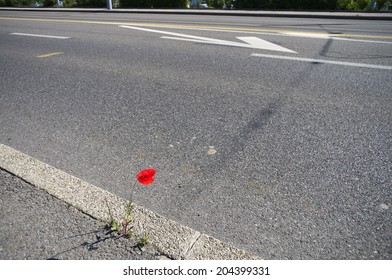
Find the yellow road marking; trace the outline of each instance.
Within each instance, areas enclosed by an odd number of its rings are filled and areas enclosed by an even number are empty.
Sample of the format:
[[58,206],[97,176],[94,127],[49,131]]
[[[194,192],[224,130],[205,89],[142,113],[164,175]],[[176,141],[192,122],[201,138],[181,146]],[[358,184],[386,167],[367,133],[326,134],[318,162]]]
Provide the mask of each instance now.
[[64,54],[64,52],[55,52],[53,53],[46,54],[38,56],[36,57],[38,58],[44,58],[52,56]]
[[146,23],[130,22],[117,22],[101,21],[79,20],[73,20],[51,19],[29,18],[0,17],[0,20],[30,21],[48,22],[71,23],[93,24],[112,25],[130,25],[134,26],[155,27],[161,27],[196,29],[203,29],[235,31],[261,32],[270,33],[287,33],[294,32],[299,35],[299,34],[310,35],[326,35],[330,37],[353,37],[358,38],[381,39],[392,39],[392,36],[369,35],[355,34],[331,34],[323,32],[309,32],[290,30],[263,29],[253,28],[222,27],[214,26],[201,26],[189,25],[167,24]]

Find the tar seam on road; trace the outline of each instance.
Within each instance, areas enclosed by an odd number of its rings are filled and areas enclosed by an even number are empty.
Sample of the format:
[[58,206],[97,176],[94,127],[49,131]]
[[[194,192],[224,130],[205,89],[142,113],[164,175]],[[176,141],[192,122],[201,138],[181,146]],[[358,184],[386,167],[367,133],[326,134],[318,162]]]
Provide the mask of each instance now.
[[[123,216],[125,210],[126,200],[64,172],[36,159],[5,145],[0,143],[0,167],[37,187],[46,191],[61,200],[71,205],[85,213],[99,220],[106,221],[110,219],[105,200],[111,208],[113,218],[120,220]],[[138,205],[134,205],[134,215],[135,219],[134,232],[137,236],[141,236],[145,233],[148,233],[150,243],[164,254],[174,259],[203,260],[256,260],[261,258],[241,250],[229,244],[180,224],[172,220],[168,219]]]

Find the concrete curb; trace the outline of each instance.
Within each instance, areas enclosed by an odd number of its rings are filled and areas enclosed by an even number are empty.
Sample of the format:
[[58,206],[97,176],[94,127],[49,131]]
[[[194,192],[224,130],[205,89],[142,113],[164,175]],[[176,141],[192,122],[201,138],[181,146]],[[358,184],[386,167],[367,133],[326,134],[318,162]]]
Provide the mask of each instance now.
[[[119,221],[124,215],[126,200],[64,172],[38,160],[0,143],[0,167],[37,187],[46,191],[50,194],[71,205],[83,212],[99,220],[106,221],[110,220],[107,204],[111,207],[112,216]],[[150,243],[165,255],[173,259],[202,260],[253,260],[261,258],[238,249],[217,239],[170,220],[138,205],[134,205],[134,215],[136,223],[134,225],[133,231],[137,236],[141,236],[145,233],[148,234]]]
[[102,8],[10,8],[4,7],[6,8],[0,8],[0,10],[11,11],[31,11],[64,12],[79,12],[102,13],[135,13],[158,14],[171,14],[194,15],[234,16],[270,17],[308,18],[339,19],[377,20],[392,20],[392,12],[379,12],[375,13],[357,12],[318,11],[263,11],[249,10],[201,9],[117,9],[109,10]]

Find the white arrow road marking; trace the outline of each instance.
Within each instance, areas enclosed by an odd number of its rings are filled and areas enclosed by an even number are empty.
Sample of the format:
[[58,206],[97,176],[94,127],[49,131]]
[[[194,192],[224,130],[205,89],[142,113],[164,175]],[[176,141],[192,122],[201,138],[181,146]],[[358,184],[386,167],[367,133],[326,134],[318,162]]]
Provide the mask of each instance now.
[[239,39],[249,44],[254,46],[258,46],[259,49],[263,49],[275,51],[285,52],[294,53],[298,53],[294,51],[288,49],[272,43],[268,41],[255,37],[236,37]]
[[[246,43],[229,41],[211,38],[184,34],[165,31],[155,30],[125,25],[121,25],[120,27],[150,32],[158,33],[167,35],[171,36],[163,36],[160,38],[166,39],[179,40],[210,44],[239,47],[256,49],[260,49],[276,51],[294,53],[298,53],[291,50],[272,43],[261,39],[256,37],[237,37],[237,39],[241,40]],[[176,37],[170,37],[174,35]]]

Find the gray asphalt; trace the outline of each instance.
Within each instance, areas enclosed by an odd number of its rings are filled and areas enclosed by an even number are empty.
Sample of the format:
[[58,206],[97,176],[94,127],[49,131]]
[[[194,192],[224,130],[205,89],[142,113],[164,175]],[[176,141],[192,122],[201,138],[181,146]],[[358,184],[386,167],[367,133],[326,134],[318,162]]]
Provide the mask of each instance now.
[[96,220],[61,201],[47,193],[25,182],[4,170],[0,169],[0,221],[1,225],[0,232],[0,260],[43,260],[47,259],[68,260],[156,260],[164,257],[152,246],[138,246],[138,241],[133,238],[126,239],[110,231],[104,223]]
[[[286,61],[253,57],[252,53],[287,55],[281,53],[161,39],[159,34],[119,28],[115,25],[106,25],[47,22],[0,21],[1,51],[0,142],[6,144],[127,199],[135,173],[148,166],[157,169],[156,186],[144,188],[134,196],[137,203],[167,217],[268,259],[392,259],[391,177],[391,71],[343,66]],[[303,57],[392,66],[391,44],[329,40],[194,30],[168,29],[172,32],[236,41],[236,36],[256,36],[296,51]],[[257,24],[257,28],[355,33],[364,36],[391,36],[391,23],[382,21],[324,20],[287,20],[271,19],[240,18],[233,24],[234,18],[217,17],[217,22],[222,26],[237,28],[242,24]],[[19,32],[67,36],[72,39],[60,40],[12,36],[11,32]],[[106,20],[107,15],[58,15],[58,18]],[[122,15],[117,21],[138,22],[142,16]],[[42,60],[35,56],[59,51],[65,54]],[[391,38],[346,37],[350,39],[376,40],[391,42]],[[0,12],[1,17],[42,15]],[[203,19],[199,17],[186,17],[197,26]],[[170,14],[166,21],[185,21]],[[115,15],[109,15],[107,21],[117,20]],[[155,22],[161,22],[164,16],[160,15]],[[156,27],[150,29],[169,30]]]

